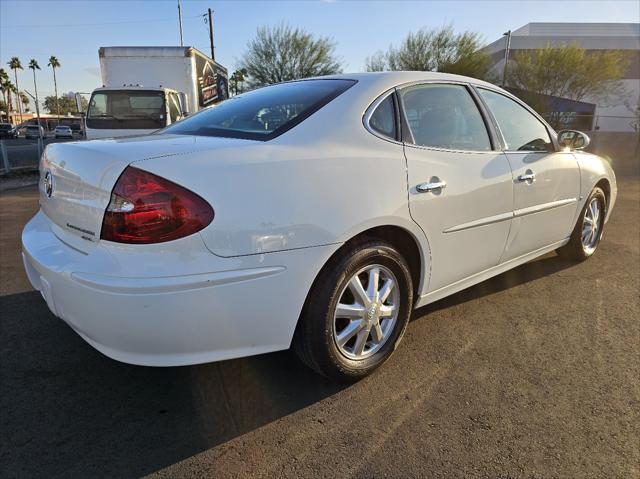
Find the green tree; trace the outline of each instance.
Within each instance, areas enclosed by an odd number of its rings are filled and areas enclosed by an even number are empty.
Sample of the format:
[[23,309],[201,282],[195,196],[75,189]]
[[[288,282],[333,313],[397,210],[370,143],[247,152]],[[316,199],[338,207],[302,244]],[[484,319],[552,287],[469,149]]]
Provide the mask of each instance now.
[[244,87],[243,85],[246,80],[247,73],[246,69],[241,68],[241,69],[234,71],[230,78],[230,87],[233,94],[236,95],[244,91]]
[[275,27],[264,27],[258,28],[255,38],[249,41],[247,48],[240,62],[240,68],[247,72],[249,86],[253,88],[275,83],[308,77],[333,74],[341,72],[341,65],[335,54],[335,45],[328,37],[321,37],[317,38],[301,29],[282,24]]
[[[44,98],[43,106],[46,111],[52,114],[59,108],[61,115],[65,116],[69,114],[78,114],[75,98],[73,95],[58,97],[56,103],[56,98],[53,94]],[[82,102],[83,110],[87,112],[88,100],[83,97]]]
[[422,29],[415,33],[409,33],[397,49],[391,45],[387,52],[379,51],[366,59],[366,71],[434,71],[464,75],[476,78],[486,78],[489,67],[488,56],[480,51],[481,43],[480,36],[476,33],[468,31],[456,34],[451,26],[443,26],[435,29]]
[[18,96],[21,102],[25,112],[29,112],[29,107],[30,101],[28,96],[22,91],[18,93]]
[[54,85],[54,90],[56,101],[56,105],[58,105],[56,109],[56,113],[58,118],[58,123],[60,118],[60,112],[58,102],[57,82],[56,75],[56,68],[60,68],[61,66],[60,62],[56,57],[52,55],[49,59],[48,66],[52,68],[53,73]]
[[[17,57],[12,57],[8,63],[9,67],[14,71],[15,86],[18,91],[19,87],[18,81],[17,72],[18,69],[23,70],[20,59]],[[21,106],[19,101],[17,101],[18,106],[20,118],[21,124],[23,119],[22,116],[22,111]]]
[[548,44],[545,48],[529,51],[519,51],[512,55],[507,71],[507,84],[520,90],[522,99],[529,104],[547,119],[554,128],[560,127],[572,113],[554,111],[552,96],[576,101],[581,101],[585,99],[598,100],[600,104],[605,104],[624,93],[624,89],[620,81],[628,65],[628,60],[624,53],[617,51],[588,52],[575,44],[555,46]]
[[37,87],[36,74],[36,70],[40,70],[39,64],[35,59],[31,59],[29,63],[28,68],[32,69],[33,73],[33,77],[35,94],[35,103],[36,111],[38,119],[38,124],[40,123],[39,106],[38,92]]
[[13,84],[9,79],[5,79],[0,85],[1,90],[2,89],[4,96],[6,93],[6,98],[5,103],[6,105],[7,119],[9,119],[10,112],[14,110],[13,103],[12,94],[16,94],[17,90]]

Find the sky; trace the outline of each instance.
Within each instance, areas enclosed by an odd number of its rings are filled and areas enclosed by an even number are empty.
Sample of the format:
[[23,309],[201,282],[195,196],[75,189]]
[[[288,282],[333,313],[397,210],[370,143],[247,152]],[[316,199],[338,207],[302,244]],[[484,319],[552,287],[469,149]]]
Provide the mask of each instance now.
[[[202,16],[210,7],[214,12],[214,35],[217,60],[232,72],[259,26],[283,23],[302,28],[315,35],[330,37],[336,44],[336,53],[342,62],[345,72],[363,71],[367,56],[401,42],[408,32],[450,24],[458,31],[471,30],[479,33],[487,44],[497,40],[508,29],[514,30],[530,22],[640,22],[640,0],[608,1],[604,0],[576,1],[515,1],[511,0],[491,1],[382,1],[308,0],[286,1],[228,1],[182,0],[184,40],[185,46],[193,46],[209,54],[208,26]],[[49,56],[56,55],[62,66],[57,72],[59,93],[72,91],[89,92],[100,85],[98,48],[102,46],[135,45],[180,45],[177,0],[128,1],[124,0],[86,0],[64,1],[0,0],[0,64],[8,71],[7,63],[12,56],[19,56],[25,70],[17,72],[20,87],[33,92],[33,73],[25,67],[33,57],[43,70],[37,72],[40,98],[53,93],[53,80],[50,68],[46,67]]]

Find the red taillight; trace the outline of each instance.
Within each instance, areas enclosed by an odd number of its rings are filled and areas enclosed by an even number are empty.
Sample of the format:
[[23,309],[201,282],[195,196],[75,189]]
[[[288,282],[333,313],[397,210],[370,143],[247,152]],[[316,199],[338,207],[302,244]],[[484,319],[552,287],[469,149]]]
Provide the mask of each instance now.
[[170,181],[134,167],[127,167],[118,180],[112,192],[111,199],[104,216],[100,239],[122,243],[143,244],[164,242],[188,236],[204,228],[213,220],[214,214],[212,207],[198,195]]

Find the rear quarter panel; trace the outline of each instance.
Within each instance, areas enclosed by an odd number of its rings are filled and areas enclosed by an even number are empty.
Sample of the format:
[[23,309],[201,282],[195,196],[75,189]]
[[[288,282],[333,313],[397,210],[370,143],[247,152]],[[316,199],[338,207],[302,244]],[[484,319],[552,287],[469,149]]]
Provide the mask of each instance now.
[[179,157],[154,159],[133,163],[138,167],[173,180],[199,194],[213,206],[216,215],[212,224],[201,232],[206,245],[214,254],[226,257],[288,250],[343,242],[369,228],[382,225],[395,225],[406,228],[422,244],[426,243],[423,233],[410,218],[408,209],[406,165],[402,145],[373,136],[362,125],[362,115],[375,96],[349,90],[288,132],[269,142],[250,142],[240,147],[204,151]]

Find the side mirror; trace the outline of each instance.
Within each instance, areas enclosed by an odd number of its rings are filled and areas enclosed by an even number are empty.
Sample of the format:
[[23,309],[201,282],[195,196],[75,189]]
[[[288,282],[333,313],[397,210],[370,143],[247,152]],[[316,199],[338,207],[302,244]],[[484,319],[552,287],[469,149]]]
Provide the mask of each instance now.
[[589,136],[582,132],[575,130],[563,130],[558,133],[558,142],[562,148],[568,148],[572,150],[583,150],[587,148],[590,143],[590,139]]

